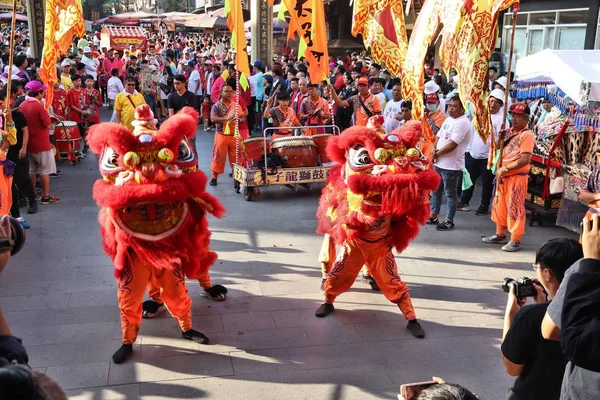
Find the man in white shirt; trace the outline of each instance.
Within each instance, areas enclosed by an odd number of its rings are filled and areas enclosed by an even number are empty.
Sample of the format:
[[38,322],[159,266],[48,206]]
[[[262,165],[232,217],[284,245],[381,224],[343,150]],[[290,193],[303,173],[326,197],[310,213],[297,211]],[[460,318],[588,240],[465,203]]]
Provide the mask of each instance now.
[[107,87],[107,94],[109,105],[109,109],[112,110],[114,106],[116,97],[118,94],[124,91],[124,87],[122,81],[119,77],[119,72],[115,67],[111,72],[112,77],[108,80]]
[[504,92],[499,89],[493,89],[488,100],[491,119],[492,134],[488,135],[487,141],[484,143],[479,134],[474,134],[467,152],[465,161],[466,167],[473,185],[468,189],[462,191],[460,202],[458,206],[458,210],[463,211],[470,211],[469,203],[472,197],[477,179],[481,177],[482,181],[482,193],[481,202],[476,212],[476,215],[486,215],[489,211],[492,195],[494,174],[487,167],[492,135],[493,133],[494,141],[498,140],[503,121],[503,112],[502,112],[505,96]]
[[386,133],[390,133],[399,127],[400,127],[403,120],[403,116],[401,112],[401,109],[403,102],[401,91],[401,86],[399,82],[393,84],[392,91],[392,99],[386,105],[383,113],[384,119],[384,128]]
[[200,75],[198,71],[195,67],[196,63],[192,60],[187,62],[187,70],[189,74],[188,83],[188,91],[192,93],[196,96],[196,105],[199,113],[201,113],[200,106],[202,103],[202,89],[201,84]]
[[[454,218],[457,207],[457,188],[459,180],[465,167],[465,153],[472,136],[472,128],[471,123],[464,114],[465,110],[459,96],[455,96],[448,100],[448,115],[437,135],[438,139],[433,157],[436,172],[441,176],[442,180],[440,186],[432,195],[430,206],[430,217],[427,223],[437,225],[437,230],[444,231],[454,229]],[[446,194],[447,202],[446,218],[441,222],[437,219],[441,208],[442,194]]]
[[98,61],[92,58],[92,52],[90,47],[86,46],[83,50],[83,55],[81,61],[85,66],[85,74],[93,77],[95,82],[97,81],[97,70],[99,65]]

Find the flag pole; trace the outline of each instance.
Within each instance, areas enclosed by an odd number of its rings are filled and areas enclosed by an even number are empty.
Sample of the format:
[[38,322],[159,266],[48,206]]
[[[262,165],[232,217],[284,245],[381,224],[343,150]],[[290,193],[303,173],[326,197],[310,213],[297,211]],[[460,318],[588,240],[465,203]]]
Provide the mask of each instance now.
[[[10,101],[12,80],[15,48],[14,44],[15,40],[15,36],[17,0],[13,0],[12,15],[11,27],[10,34],[10,42],[9,65],[9,69],[6,88],[7,98],[2,100],[6,101],[5,102],[5,109],[7,113],[10,111]],[[8,132],[8,118],[4,118],[4,130]]]
[[[507,75],[507,87],[505,88],[505,92],[503,116],[503,120],[501,128],[501,134],[506,128],[508,109],[508,101],[510,92],[512,64],[514,51],[515,31],[516,31],[517,15],[520,7],[518,2],[513,5],[512,27],[510,47],[508,64]],[[492,151],[490,153],[488,164],[489,169],[493,166],[496,149],[500,152],[496,166],[496,172],[502,165],[502,154],[504,147],[504,139],[502,134],[499,135],[498,144],[493,136],[493,131],[491,132],[492,138],[490,141],[492,147]]]

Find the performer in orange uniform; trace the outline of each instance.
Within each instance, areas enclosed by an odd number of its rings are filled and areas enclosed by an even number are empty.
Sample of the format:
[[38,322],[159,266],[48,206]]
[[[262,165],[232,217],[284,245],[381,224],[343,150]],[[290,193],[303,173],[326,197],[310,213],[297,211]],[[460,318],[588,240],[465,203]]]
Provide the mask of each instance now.
[[273,95],[268,100],[263,116],[265,119],[272,118],[273,120],[273,126],[279,127],[278,131],[272,135],[272,139],[282,138],[291,136],[293,132],[292,129],[286,129],[286,127],[299,126],[300,124],[293,110],[289,106],[290,97],[288,93],[283,91],[284,92],[278,92],[276,96],[279,103],[277,107],[271,107],[273,103]]
[[204,276],[217,257],[216,253],[209,251],[210,232],[208,228],[207,213],[221,218],[225,210],[216,199],[205,191],[206,178],[202,172],[196,170],[196,158],[189,139],[194,135],[197,128],[197,112],[187,107],[169,119],[157,131],[156,122],[148,105],[141,105],[136,109],[133,133],[119,124],[103,123],[91,127],[88,142],[93,152],[99,156],[101,177],[94,185],[93,196],[101,209],[99,216],[104,248],[115,264],[115,274],[118,284],[118,303],[121,311],[122,345],[113,355],[114,363],[123,363],[130,355],[139,330],[142,316],[142,301],[147,285],[151,280],[158,287],[168,309],[177,320],[184,338],[203,344],[208,343],[208,337],[192,328],[191,304],[184,278]]
[[[304,122],[304,126],[314,126],[323,125],[329,119],[330,115],[329,105],[326,100],[319,96],[318,85],[312,83],[308,85],[308,95],[310,96],[303,100],[300,110],[299,119]],[[325,128],[312,128],[304,130],[304,136],[310,136],[325,133]]]
[[361,127],[351,127],[338,136],[330,137],[327,149],[328,156],[338,163],[331,169],[327,184],[323,191],[317,213],[319,223],[318,233],[330,235],[342,248],[325,281],[325,302],[315,312],[316,317],[325,317],[335,310],[333,304],[337,296],[349,289],[364,264],[369,266],[377,283],[388,300],[396,304],[409,322],[407,327],[414,336],[422,338],[425,334],[417,319],[406,284],[399,277],[392,248],[402,252],[412,239],[418,235],[419,226],[425,223],[429,209],[427,192],[436,188],[440,180],[439,175],[427,166],[428,160],[420,157],[420,153],[415,147],[421,135],[421,123],[416,121],[410,121],[396,131],[384,136],[372,129]]
[[[526,217],[525,212],[525,201],[528,185],[528,177],[531,159],[535,141],[534,136],[528,129],[530,111],[527,105],[523,103],[517,103],[512,105],[509,111],[512,117],[512,127],[506,140],[502,154],[502,164],[496,171],[496,192],[492,207],[492,219],[496,224],[496,234],[482,239],[484,243],[505,244],[502,248],[503,251],[513,252],[520,249],[520,241],[525,232]],[[507,228],[511,235],[510,241],[507,240]]]
[[354,125],[359,126],[367,126],[368,119],[375,115],[381,115],[382,111],[381,103],[378,98],[369,92],[369,82],[367,77],[360,77],[357,81],[357,88],[359,92],[357,95],[352,96],[346,100],[341,100],[332,86],[329,84],[330,92],[337,107],[352,107],[354,111],[353,113]]
[[[235,118],[236,105],[234,100],[235,88],[233,83],[229,81],[221,88],[221,98],[212,107],[210,117],[216,128],[211,166],[212,176],[210,183],[211,186],[216,186],[218,176],[224,172],[226,159],[228,156],[230,167],[233,169],[232,165],[236,157]],[[238,119],[240,122],[244,121],[248,113],[240,104],[238,107]]]

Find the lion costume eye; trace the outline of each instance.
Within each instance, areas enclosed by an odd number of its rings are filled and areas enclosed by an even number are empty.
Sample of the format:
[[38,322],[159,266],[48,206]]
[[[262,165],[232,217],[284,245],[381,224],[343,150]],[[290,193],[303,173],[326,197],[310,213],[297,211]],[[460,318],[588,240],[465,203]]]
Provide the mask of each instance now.
[[352,167],[356,168],[360,168],[371,165],[373,163],[370,157],[367,149],[363,147],[359,147],[355,148],[351,148],[349,151],[349,160]]
[[188,163],[193,162],[195,158],[194,152],[193,151],[187,139],[183,139],[179,145],[178,150],[177,158],[177,162]]
[[109,147],[106,147],[103,153],[102,158],[100,165],[102,170],[110,172],[119,169],[118,160],[119,155],[117,154],[115,150]]

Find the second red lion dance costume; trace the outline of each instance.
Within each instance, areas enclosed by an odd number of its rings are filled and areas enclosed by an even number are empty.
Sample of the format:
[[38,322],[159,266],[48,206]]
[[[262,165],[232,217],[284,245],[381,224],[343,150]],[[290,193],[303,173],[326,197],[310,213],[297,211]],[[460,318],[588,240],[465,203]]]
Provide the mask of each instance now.
[[99,216],[104,249],[113,260],[118,287],[118,303],[121,313],[122,336],[123,346],[112,356],[115,363],[124,362],[132,352],[132,344],[136,341],[142,318],[142,302],[147,286],[151,282],[158,288],[169,311],[179,324],[184,338],[207,344],[209,338],[192,328],[191,303],[185,281],[185,277],[202,281],[208,280],[208,270],[218,256],[209,250],[210,234],[206,214],[222,217],[225,211],[219,201],[205,191],[206,176],[195,168],[197,161],[189,140],[197,128],[197,113],[188,107],[170,118],[157,131],[156,122],[147,104],[137,107],[133,133],[119,124],[108,123],[98,124],[91,129],[87,140],[92,151],[100,157],[100,171],[103,177],[94,184],[93,197],[101,208]]
[[396,304],[409,322],[407,327],[415,337],[424,337],[425,333],[417,320],[407,286],[398,275],[393,249],[402,252],[418,234],[420,225],[424,225],[429,212],[428,192],[438,188],[440,181],[439,175],[427,166],[428,162],[415,147],[421,136],[421,124],[415,121],[406,123],[403,127],[387,135],[381,135],[377,130],[364,127],[351,127],[338,136],[330,137],[326,153],[337,163],[331,170],[327,185],[323,190],[317,214],[319,220],[318,233],[329,235],[342,248],[335,259],[335,246],[329,244],[329,260],[336,259],[328,273],[324,285],[325,301],[316,312],[316,317],[324,317],[334,311],[333,303],[337,296],[348,290],[354,282],[363,265],[367,266],[380,289],[388,300]]

